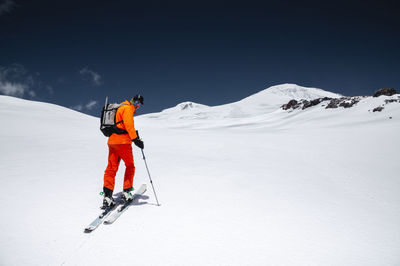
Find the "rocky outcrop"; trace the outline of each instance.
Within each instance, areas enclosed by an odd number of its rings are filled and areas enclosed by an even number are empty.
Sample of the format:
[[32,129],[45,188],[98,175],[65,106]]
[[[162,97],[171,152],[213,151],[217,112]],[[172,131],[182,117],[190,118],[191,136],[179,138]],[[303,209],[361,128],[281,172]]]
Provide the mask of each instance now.
[[310,101],[304,100],[302,101],[303,105],[302,109],[305,109],[319,104],[324,101],[327,101],[333,98],[325,97],[323,98],[318,98]]
[[382,106],[380,106],[375,108],[374,107],[373,112],[380,112],[385,108]]
[[338,108],[338,107],[340,103],[340,99],[338,98],[334,98],[336,99],[331,99],[327,106],[326,105],[326,109],[333,108]]
[[290,100],[287,104],[282,105],[282,109],[286,110],[295,109],[306,109],[310,107],[315,106],[323,102],[328,102],[325,107],[326,109],[342,107],[345,108],[349,108],[356,104],[360,101],[362,97],[358,96],[356,97],[350,97],[332,98],[326,97],[322,98],[318,98],[310,101],[306,100],[302,100],[298,101],[294,100]]
[[[292,111],[290,110],[300,109],[302,110],[321,104],[321,107],[325,107],[325,109],[344,108],[350,108],[357,104],[363,99],[372,96],[352,96],[354,97],[349,97],[331,98],[327,97],[310,100],[290,100],[288,103],[281,106],[282,109]],[[373,109],[372,112],[381,112],[384,108],[385,105],[393,103],[400,103],[400,95],[398,95],[382,101],[383,104]],[[384,88],[377,91],[373,96],[378,97],[382,95],[391,96],[398,93],[393,89]],[[367,110],[370,112],[372,110]]]
[[391,96],[398,93],[397,92],[394,88],[383,88],[377,91],[373,94],[373,97],[378,97],[382,95],[389,96]]
[[293,99],[291,100],[286,104],[285,103],[282,107],[283,110],[296,109],[299,107],[300,103],[297,101]]
[[400,103],[400,96],[399,99],[387,99],[385,100],[385,104],[397,102]]
[[344,98],[339,104],[340,107],[349,108],[353,107],[356,104],[360,101],[362,97],[350,97],[348,98]]

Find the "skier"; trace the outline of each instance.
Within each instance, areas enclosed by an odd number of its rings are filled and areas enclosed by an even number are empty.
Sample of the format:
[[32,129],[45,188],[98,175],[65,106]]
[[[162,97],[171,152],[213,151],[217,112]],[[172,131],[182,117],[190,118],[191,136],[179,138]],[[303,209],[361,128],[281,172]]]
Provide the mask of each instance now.
[[144,103],[144,98],[139,93],[129,101],[127,100],[121,103],[123,105],[117,109],[115,121],[123,121],[117,125],[117,127],[127,131],[127,134],[112,134],[109,138],[107,143],[109,148],[108,163],[104,176],[104,184],[103,188],[104,196],[102,209],[115,205],[114,199],[112,197],[115,184],[115,178],[121,159],[124,161],[126,167],[123,186],[123,200],[127,201],[132,199],[133,181],[135,170],[132,148],[132,142],[139,148],[143,149],[144,145],[143,141],[139,139],[135,129],[133,116],[138,108]]

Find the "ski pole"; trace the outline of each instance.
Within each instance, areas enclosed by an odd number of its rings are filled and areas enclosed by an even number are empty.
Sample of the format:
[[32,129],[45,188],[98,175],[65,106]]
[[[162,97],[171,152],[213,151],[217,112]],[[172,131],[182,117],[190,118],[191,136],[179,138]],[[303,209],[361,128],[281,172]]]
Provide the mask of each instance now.
[[[141,149],[142,154],[143,158],[149,178],[153,191],[154,194],[157,202],[157,206],[160,206],[156,193],[154,187],[148,167],[146,160],[146,159],[143,149]],[[139,134],[137,130],[136,132],[139,139]]]
[[143,157],[143,159],[145,163],[146,168],[147,170],[151,185],[152,185],[152,188],[157,202],[157,206],[160,206],[154,187],[153,182],[150,175],[146,160],[143,150],[142,148],[141,150]]

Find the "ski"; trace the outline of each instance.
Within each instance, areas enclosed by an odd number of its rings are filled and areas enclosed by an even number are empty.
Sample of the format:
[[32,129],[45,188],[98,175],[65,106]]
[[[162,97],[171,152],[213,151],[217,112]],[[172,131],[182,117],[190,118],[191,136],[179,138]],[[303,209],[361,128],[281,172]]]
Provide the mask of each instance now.
[[109,217],[108,215],[104,221],[104,224],[112,224],[123,212],[127,210],[133,201],[134,201],[141,197],[140,196],[144,194],[146,190],[147,189],[146,184],[142,184],[140,188],[138,190],[133,196],[132,200],[122,203],[116,209]]
[[86,227],[84,231],[85,233],[89,233],[96,229],[111,213],[121,202],[122,201],[118,201],[114,206],[104,209],[100,215],[91,223]]

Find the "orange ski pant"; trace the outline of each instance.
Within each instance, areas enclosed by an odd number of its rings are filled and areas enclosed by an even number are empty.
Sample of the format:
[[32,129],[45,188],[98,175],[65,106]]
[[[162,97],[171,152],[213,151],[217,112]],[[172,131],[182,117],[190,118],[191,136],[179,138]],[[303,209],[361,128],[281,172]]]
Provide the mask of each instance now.
[[115,178],[121,159],[124,161],[126,168],[125,172],[124,179],[123,189],[127,189],[132,188],[133,184],[133,180],[135,172],[135,169],[131,144],[109,144],[108,166],[105,171],[104,178],[104,186],[112,191],[114,190],[115,182]]

